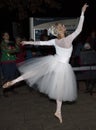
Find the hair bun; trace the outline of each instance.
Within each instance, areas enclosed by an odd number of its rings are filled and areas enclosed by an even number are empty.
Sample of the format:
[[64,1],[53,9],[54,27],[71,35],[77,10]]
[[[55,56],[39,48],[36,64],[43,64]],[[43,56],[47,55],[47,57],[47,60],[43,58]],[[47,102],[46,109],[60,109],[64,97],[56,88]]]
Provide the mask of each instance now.
[[50,34],[50,33],[55,36],[57,36],[56,29],[54,26],[51,26],[48,30],[48,34]]

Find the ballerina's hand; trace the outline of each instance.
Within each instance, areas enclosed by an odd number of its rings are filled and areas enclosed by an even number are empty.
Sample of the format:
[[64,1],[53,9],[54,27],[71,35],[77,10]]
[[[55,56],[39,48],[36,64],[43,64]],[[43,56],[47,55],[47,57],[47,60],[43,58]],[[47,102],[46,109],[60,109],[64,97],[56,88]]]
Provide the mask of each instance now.
[[85,3],[82,8],[82,11],[85,12],[87,8],[88,7],[90,6],[86,3]]

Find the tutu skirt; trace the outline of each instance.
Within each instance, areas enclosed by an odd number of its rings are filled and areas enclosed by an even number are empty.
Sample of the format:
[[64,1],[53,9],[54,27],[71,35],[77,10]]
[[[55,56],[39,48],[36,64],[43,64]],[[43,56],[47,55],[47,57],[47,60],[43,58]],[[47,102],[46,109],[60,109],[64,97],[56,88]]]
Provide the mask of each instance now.
[[61,101],[72,101],[76,100],[77,96],[77,91],[76,78],[72,68],[70,64],[68,63],[63,63],[57,60],[57,58],[53,55],[48,55],[50,56],[46,56],[37,58],[33,58],[21,63],[21,64],[18,65],[18,68],[22,75],[24,80],[28,83],[29,86],[34,88],[34,84],[37,84],[37,89],[42,93],[47,94],[50,99],[57,99]]

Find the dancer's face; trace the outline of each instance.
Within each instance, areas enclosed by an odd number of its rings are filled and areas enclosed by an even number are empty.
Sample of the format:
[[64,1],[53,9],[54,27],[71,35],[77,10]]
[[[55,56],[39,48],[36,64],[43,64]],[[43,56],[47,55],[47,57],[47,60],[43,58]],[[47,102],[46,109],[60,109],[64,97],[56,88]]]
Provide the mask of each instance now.
[[64,34],[66,31],[66,29],[65,25],[64,25],[60,23],[56,25],[56,30],[59,35],[62,34]]

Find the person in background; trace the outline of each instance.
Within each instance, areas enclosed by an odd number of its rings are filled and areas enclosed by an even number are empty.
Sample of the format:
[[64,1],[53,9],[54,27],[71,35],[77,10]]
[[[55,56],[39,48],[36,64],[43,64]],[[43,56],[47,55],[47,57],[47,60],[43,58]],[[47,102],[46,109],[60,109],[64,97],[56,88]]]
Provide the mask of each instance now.
[[[35,47],[34,46],[28,45],[24,48],[26,48],[26,58],[25,59],[27,60],[31,58],[35,55],[37,54],[31,50]],[[32,38],[30,41],[34,41]]]
[[40,41],[45,41],[49,40],[48,32],[47,29],[44,29],[41,35],[40,36]]
[[[50,46],[39,46],[41,54],[44,56],[48,55],[49,54]],[[44,29],[41,34],[40,37],[40,41],[48,41],[49,39],[48,33],[47,29]]]
[[96,51],[96,31],[94,30],[93,30],[89,33],[91,34],[87,37],[86,42],[86,43],[90,44],[90,47],[94,50]]
[[85,43],[82,50],[84,51],[84,50],[88,51],[86,50],[92,50],[91,45],[89,43]]
[[19,35],[18,37],[15,37],[15,42],[17,49],[18,47],[18,52],[16,54],[16,64],[20,63],[21,62],[25,61],[26,52],[26,48],[20,44],[20,43],[22,39]]
[[[28,60],[28,59],[41,56],[41,53],[40,46],[28,45],[25,46],[26,50],[26,60]],[[34,41],[34,39],[30,39],[30,41]]]
[[[11,41],[10,42],[10,37],[8,32],[4,32],[2,35],[1,48],[1,62],[3,77],[3,81],[4,83],[10,81],[15,78],[16,78],[16,69],[17,71],[16,62],[16,52],[18,52],[18,48],[15,47],[15,43]],[[3,90],[5,91],[3,91],[5,95],[6,96],[7,96],[5,89]],[[11,90],[13,90],[12,88]]]
[[72,58],[73,61],[71,62],[72,64],[72,66],[80,66],[80,54],[82,50],[84,45],[83,46],[84,42],[81,35],[79,35],[74,41],[74,50],[72,56],[73,60]]

